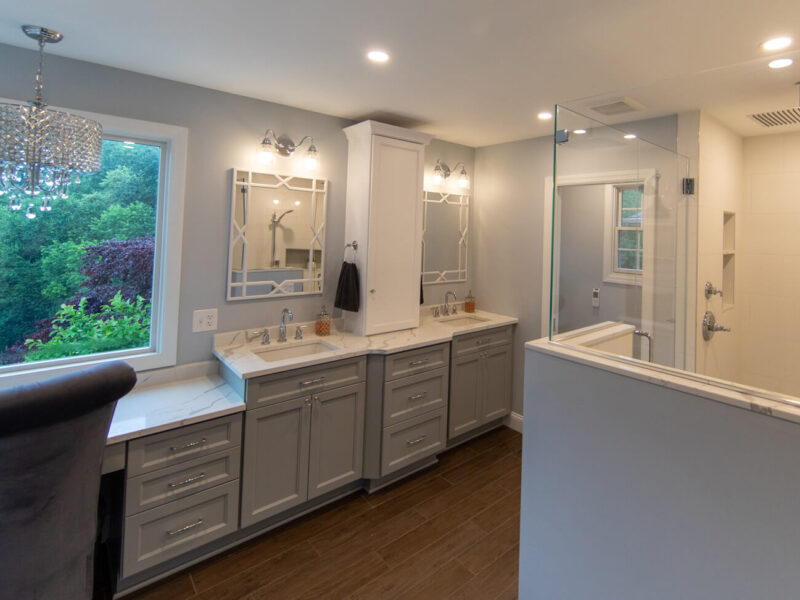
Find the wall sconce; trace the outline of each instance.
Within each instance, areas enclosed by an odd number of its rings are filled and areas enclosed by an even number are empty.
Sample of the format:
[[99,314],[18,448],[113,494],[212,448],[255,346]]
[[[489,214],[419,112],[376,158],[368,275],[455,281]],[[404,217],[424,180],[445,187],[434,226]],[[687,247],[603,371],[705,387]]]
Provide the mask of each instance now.
[[448,179],[452,172],[457,170],[460,165],[461,169],[459,174],[458,185],[462,188],[467,188],[469,185],[469,179],[465,167],[463,163],[457,163],[451,170],[447,164],[437,159],[437,161],[434,169],[433,182],[436,186]]
[[290,157],[307,139],[310,143],[304,161],[305,167],[310,170],[316,169],[318,165],[318,152],[311,136],[304,136],[299,142],[295,144],[292,139],[285,135],[277,137],[272,129],[267,129],[259,146],[258,151],[258,157],[261,162],[269,164],[274,162],[277,154],[283,157]]

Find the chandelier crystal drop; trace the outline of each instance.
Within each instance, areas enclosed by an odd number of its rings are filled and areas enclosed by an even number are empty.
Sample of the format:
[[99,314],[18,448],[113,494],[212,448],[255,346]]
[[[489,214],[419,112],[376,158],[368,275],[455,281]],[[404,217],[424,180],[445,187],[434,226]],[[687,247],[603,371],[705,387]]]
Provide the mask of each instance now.
[[100,171],[101,164],[102,140],[102,126],[98,122],[65,112],[49,109],[44,102],[42,72],[45,43],[58,43],[63,35],[43,27],[26,25],[21,28],[31,38],[37,40],[39,47],[39,61],[36,76],[34,100],[26,104],[0,103],[0,196],[7,196],[11,210],[24,212],[29,219],[36,216],[34,205],[41,212],[50,212],[53,200],[68,197],[70,184],[80,184],[80,174]]

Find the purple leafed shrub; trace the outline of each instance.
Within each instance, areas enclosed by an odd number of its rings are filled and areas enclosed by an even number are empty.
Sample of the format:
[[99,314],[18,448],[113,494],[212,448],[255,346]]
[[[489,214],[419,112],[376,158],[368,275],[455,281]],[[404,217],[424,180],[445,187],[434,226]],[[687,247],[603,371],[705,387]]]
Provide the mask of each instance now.
[[121,293],[123,299],[133,301],[139,296],[149,302],[151,298],[152,288],[154,249],[154,239],[141,237],[125,240],[110,240],[87,247],[81,272],[88,277],[80,290],[67,304],[78,306],[82,297],[87,299],[86,309],[88,313],[97,313],[101,306],[110,302],[117,292]]

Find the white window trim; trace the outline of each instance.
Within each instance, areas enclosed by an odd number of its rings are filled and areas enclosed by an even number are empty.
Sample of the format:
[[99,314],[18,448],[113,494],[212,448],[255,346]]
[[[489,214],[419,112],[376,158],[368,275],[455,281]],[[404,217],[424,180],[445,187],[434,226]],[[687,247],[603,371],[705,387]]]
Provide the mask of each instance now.
[[[615,284],[642,286],[643,273],[629,272],[620,271],[616,269],[616,213],[616,188],[627,184],[619,183],[605,185],[604,198],[604,232],[603,255],[603,282]],[[627,185],[638,184],[643,186],[643,182],[629,182]],[[642,209],[644,212],[644,197]]]
[[[105,362],[123,359],[138,372],[175,365],[177,358],[182,239],[188,141],[188,128],[127,118],[56,107],[51,108],[63,110],[98,121],[103,125],[104,136],[127,137],[164,144],[166,148],[165,159],[161,167],[162,200],[158,209],[155,264],[151,319],[151,348],[124,350],[99,354],[12,365],[0,367],[0,389],[16,385],[38,381]],[[0,102],[18,103],[18,100],[0,98]]]

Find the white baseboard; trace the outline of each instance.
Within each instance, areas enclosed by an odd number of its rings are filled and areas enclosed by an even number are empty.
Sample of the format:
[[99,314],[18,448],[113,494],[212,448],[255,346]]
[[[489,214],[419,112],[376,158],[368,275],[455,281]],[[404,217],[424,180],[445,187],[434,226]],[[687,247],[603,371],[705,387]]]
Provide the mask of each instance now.
[[504,424],[508,427],[520,433],[524,432],[523,431],[523,415],[512,411],[505,419]]

